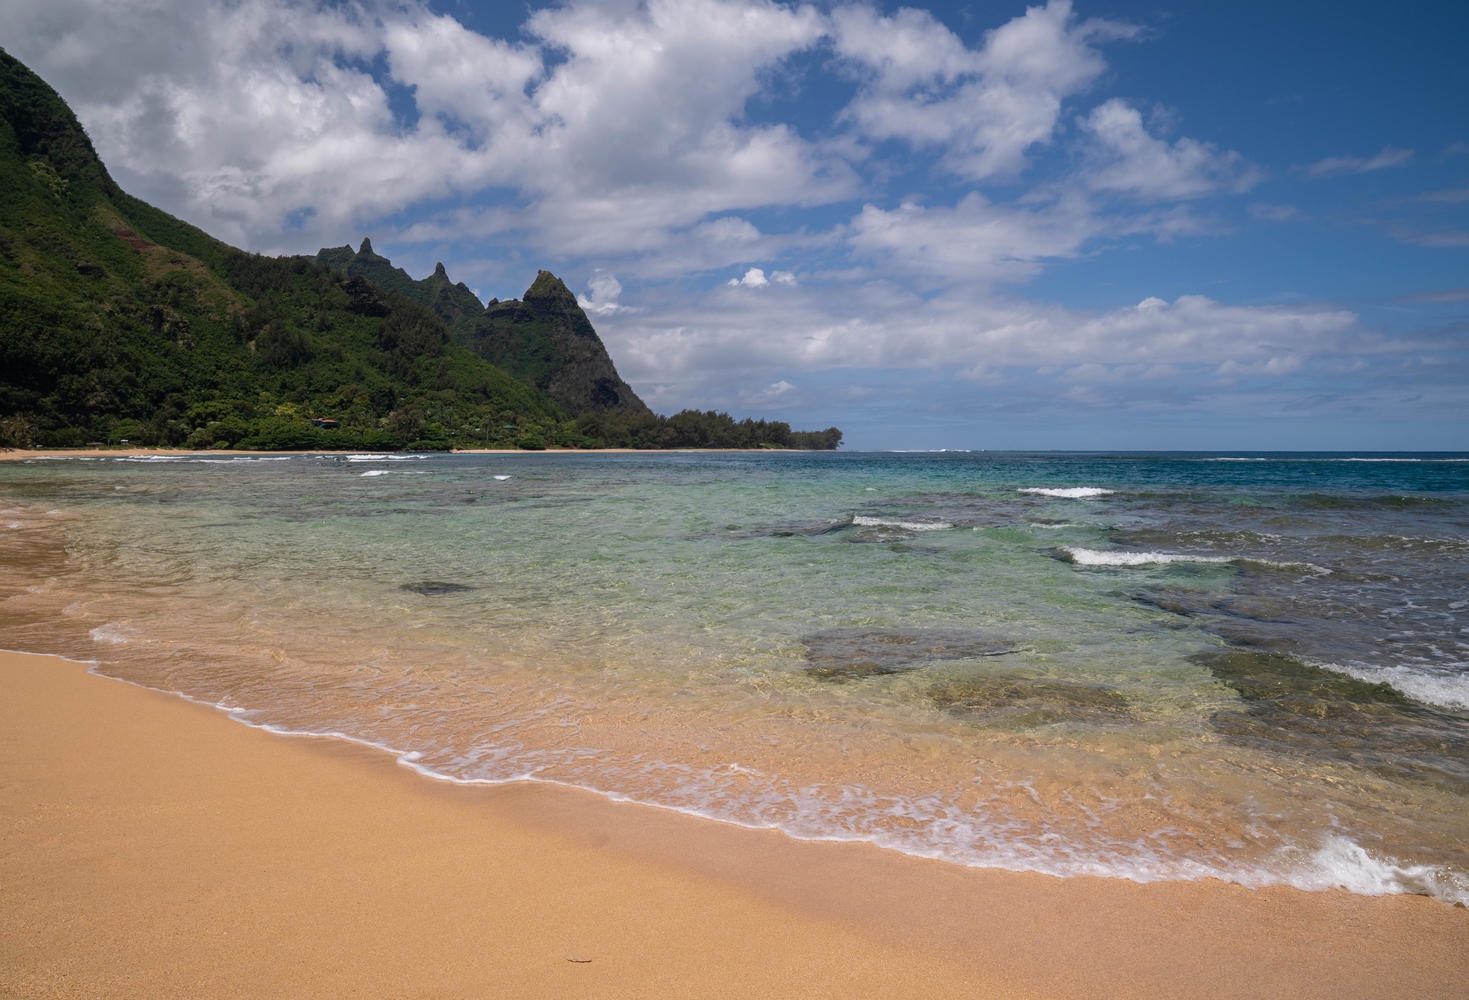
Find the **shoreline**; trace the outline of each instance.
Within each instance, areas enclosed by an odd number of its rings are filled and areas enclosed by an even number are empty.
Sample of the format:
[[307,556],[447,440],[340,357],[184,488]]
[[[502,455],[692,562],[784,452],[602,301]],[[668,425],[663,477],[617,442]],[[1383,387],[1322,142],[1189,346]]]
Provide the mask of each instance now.
[[[272,456],[343,455],[366,454],[362,449],[312,449],[296,451],[268,451],[229,449],[148,448],[118,446],[97,448],[40,449],[0,448],[0,461],[17,461],[29,459],[70,459],[214,456]],[[766,453],[787,454],[819,453],[808,449],[774,448],[737,449],[687,448],[647,449],[619,448],[547,448],[531,450],[508,448],[458,448],[440,452],[392,452],[384,454],[499,455],[584,454],[718,454],[725,453],[762,454]]]
[[87,665],[42,655],[0,652],[0,844],[0,996],[261,996],[362,994],[409,996],[827,996],[1068,998],[1457,996],[1469,971],[1469,911],[1423,897],[1246,888],[1215,881],[1146,884],[960,868],[856,844],[803,841],[532,782],[479,788],[428,780],[372,748],[327,738],[282,736],[236,723],[213,707],[89,673]]

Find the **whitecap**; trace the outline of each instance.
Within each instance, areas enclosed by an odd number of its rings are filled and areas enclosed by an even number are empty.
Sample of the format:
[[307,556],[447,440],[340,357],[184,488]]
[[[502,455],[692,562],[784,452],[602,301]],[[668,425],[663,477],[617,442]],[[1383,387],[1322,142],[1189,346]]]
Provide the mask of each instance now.
[[1020,488],[1017,492],[1058,498],[1075,499],[1087,499],[1114,494],[1116,491],[1110,489],[1095,487],[1048,488],[1037,487]]
[[1379,667],[1362,664],[1342,664],[1321,662],[1317,666],[1373,684],[1384,683],[1405,696],[1419,702],[1437,707],[1469,711],[1469,674],[1448,674],[1432,673],[1403,666],[1389,666]]
[[1061,550],[1075,565],[1093,567],[1127,567],[1184,562],[1220,564],[1232,562],[1234,557],[1143,551],[1102,551],[1064,545]]
[[924,531],[945,530],[953,527],[952,523],[942,522],[915,522],[860,516],[855,516],[852,522],[854,526],[871,527],[887,527],[913,531]]

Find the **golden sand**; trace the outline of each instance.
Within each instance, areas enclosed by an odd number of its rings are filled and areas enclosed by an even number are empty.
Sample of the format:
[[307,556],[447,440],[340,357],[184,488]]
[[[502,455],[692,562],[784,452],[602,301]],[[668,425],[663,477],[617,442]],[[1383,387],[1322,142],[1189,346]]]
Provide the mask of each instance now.
[[424,779],[375,751],[331,740],[282,737],[236,724],[214,709],[87,674],[83,666],[54,658],[0,653],[0,997],[701,997],[1308,998],[1461,997],[1469,977],[1469,911],[1424,898],[1249,890],[1216,882],[1153,884],[975,871],[855,845],[806,843],[547,786],[462,787]]

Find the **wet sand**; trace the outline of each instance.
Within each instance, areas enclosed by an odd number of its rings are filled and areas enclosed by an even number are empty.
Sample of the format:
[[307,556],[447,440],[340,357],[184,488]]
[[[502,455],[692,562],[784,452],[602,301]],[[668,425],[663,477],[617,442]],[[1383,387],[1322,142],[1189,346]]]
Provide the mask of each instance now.
[[332,740],[278,736],[234,723],[212,708],[87,674],[83,665],[48,657],[0,655],[0,997],[1003,997],[1007,998],[1254,997],[1459,997],[1469,976],[1469,911],[1424,898],[1245,889],[1217,882],[1152,884],[970,870],[850,844],[808,843],[539,784],[470,788],[425,779],[375,751]]

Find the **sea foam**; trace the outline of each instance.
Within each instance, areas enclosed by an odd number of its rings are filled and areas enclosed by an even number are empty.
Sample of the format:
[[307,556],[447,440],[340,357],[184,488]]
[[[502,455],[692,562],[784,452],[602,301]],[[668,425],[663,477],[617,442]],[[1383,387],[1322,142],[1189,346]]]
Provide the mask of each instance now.
[[131,643],[139,634],[139,630],[122,624],[118,622],[109,622],[90,629],[89,635],[94,642],[121,645]]
[[1374,684],[1384,683],[1409,698],[1422,703],[1448,709],[1469,710],[1469,674],[1448,675],[1432,673],[1403,666],[1391,666],[1379,667],[1349,664],[1319,663],[1322,668]]
[[1060,549],[1075,565],[1093,567],[1131,567],[1182,562],[1193,563],[1224,564],[1234,561],[1234,557],[1145,551],[1102,551],[1078,547],[1064,546]]
[[861,516],[855,516],[852,521],[852,525],[863,527],[887,527],[913,531],[927,531],[946,530],[952,528],[953,524],[946,522],[924,522],[908,521]]
[[1069,499],[1089,499],[1113,494],[1117,491],[1098,487],[1079,487],[1057,488],[1029,487],[1019,489],[1018,492],[1022,493]]
[[1434,865],[1405,863],[1395,858],[1375,856],[1359,844],[1345,837],[1332,835],[1327,837],[1320,848],[1292,864],[1283,879],[1286,884],[1312,891],[1339,889],[1362,895],[1420,894],[1462,905],[1469,905],[1469,886],[1463,878]]

